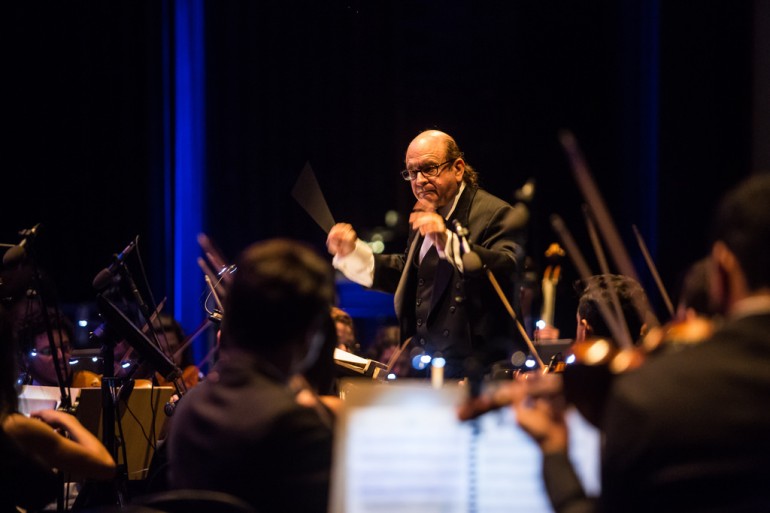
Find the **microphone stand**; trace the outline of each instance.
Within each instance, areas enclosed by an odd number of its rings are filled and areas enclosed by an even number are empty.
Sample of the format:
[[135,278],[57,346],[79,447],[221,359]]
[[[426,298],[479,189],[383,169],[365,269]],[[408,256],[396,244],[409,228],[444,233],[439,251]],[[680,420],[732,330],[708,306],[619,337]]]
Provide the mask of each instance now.
[[[43,280],[34,250],[34,232],[38,225],[32,230],[21,231],[21,235],[27,235],[28,249],[26,253],[29,257],[33,271],[31,289],[36,292],[39,302],[54,367],[60,394],[59,410],[70,414],[74,413],[69,386],[69,375],[65,370],[63,373],[59,351],[54,340],[52,324],[49,314],[46,294],[43,293]],[[57,499],[57,512],[64,512],[65,508],[64,501],[64,475],[60,474],[59,479],[60,489]]]
[[460,222],[455,219],[453,223],[455,227],[455,231],[460,238],[461,246],[463,253],[462,257],[464,272],[468,274],[474,274],[481,270],[485,271],[487,277],[509,315],[516,325],[519,331],[541,370],[545,372],[547,368],[540,357],[538,352],[523,326],[518,319],[510,303],[491,270],[483,263],[478,255],[470,249],[470,246],[467,240],[468,230],[462,226]]
[[[117,343],[117,338],[107,323],[103,324],[102,349],[103,372],[101,384],[102,400],[102,435],[103,443],[117,463],[118,460],[118,443],[115,432],[116,422],[122,422],[117,414],[119,404],[117,400],[117,393],[118,385],[124,381],[115,376],[114,363],[114,350]],[[118,466],[114,481],[116,498],[118,505],[123,506],[127,503],[127,462],[124,456],[123,464]],[[124,440],[120,440],[120,444],[123,448],[125,455],[125,447]]]
[[81,507],[97,506],[106,503],[122,507],[128,504],[128,478],[126,452],[124,440],[118,441],[115,431],[116,422],[121,422],[118,413],[119,404],[117,394],[118,384],[124,382],[123,378],[116,377],[114,367],[114,351],[118,341],[118,336],[106,321],[91,333],[91,339],[100,341],[103,370],[101,382],[102,428],[102,443],[117,463],[118,461],[118,446],[122,446],[123,458],[123,463],[116,466],[116,475],[110,483],[92,483],[88,482],[77,498],[72,511],[77,511]]
[[[74,413],[69,387],[70,383],[68,369],[62,369],[62,362],[54,339],[52,324],[49,313],[49,307],[46,295],[43,291],[43,280],[35,249],[35,243],[41,223],[37,223],[32,229],[23,230],[18,233],[24,238],[19,245],[11,246],[3,257],[3,262],[6,266],[19,265],[27,258],[32,269],[30,288],[36,295],[40,304],[41,313],[49,346],[60,395],[59,410],[69,413]],[[65,512],[65,482],[63,473],[59,473],[58,478],[60,488],[57,497],[57,512],[61,513]]]
[[32,271],[30,289],[35,292],[40,303],[40,307],[52,358],[58,386],[60,393],[60,409],[65,412],[72,413],[72,403],[69,391],[69,376],[67,372],[62,370],[62,365],[53,335],[53,330],[49,312],[49,306],[46,296],[43,291],[43,281],[35,249],[35,242],[41,225],[37,224],[33,228],[20,231],[19,234],[25,237],[19,245],[13,246],[7,251],[3,258],[3,263],[7,265],[20,265],[24,259],[28,258]]

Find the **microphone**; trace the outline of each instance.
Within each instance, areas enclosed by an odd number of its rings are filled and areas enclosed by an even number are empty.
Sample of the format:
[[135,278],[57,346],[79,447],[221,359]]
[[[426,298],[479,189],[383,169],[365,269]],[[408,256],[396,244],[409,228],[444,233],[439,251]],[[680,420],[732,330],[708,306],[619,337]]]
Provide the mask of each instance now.
[[510,230],[517,230],[525,228],[530,218],[530,213],[528,205],[532,203],[535,193],[535,178],[530,178],[523,186],[515,191],[514,196],[517,201],[512,207],[506,216],[503,223],[506,228]]
[[19,245],[14,246],[7,250],[3,257],[3,264],[7,266],[12,266],[21,263],[25,258],[27,254],[25,247],[29,242],[33,241],[38,234],[41,227],[41,223],[37,223],[34,227],[26,230],[22,230],[18,233],[24,238]]
[[461,252],[462,254],[461,258],[463,265],[463,272],[468,275],[474,275],[479,273],[483,269],[483,264],[478,254],[471,250],[470,246],[467,240],[468,231],[457,219],[453,219],[453,223],[456,233],[460,239]]
[[123,264],[123,262],[127,255],[131,253],[135,246],[135,241],[131,241],[122,252],[115,256],[114,260],[109,267],[104,269],[97,274],[92,283],[92,286],[97,290],[102,290],[108,287],[112,281],[113,276],[115,275]]

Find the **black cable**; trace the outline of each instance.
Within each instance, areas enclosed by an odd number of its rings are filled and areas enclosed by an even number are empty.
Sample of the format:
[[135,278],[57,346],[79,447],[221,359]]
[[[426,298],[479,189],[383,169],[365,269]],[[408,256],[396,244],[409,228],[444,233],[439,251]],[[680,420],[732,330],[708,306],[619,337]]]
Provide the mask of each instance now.
[[[121,450],[123,458],[123,462],[127,472],[128,465],[126,443],[123,431],[122,418],[120,414],[119,402],[113,390],[112,389],[113,399],[114,403],[115,417],[118,428],[118,433],[120,440]],[[128,410],[127,402],[126,398],[126,407]]]

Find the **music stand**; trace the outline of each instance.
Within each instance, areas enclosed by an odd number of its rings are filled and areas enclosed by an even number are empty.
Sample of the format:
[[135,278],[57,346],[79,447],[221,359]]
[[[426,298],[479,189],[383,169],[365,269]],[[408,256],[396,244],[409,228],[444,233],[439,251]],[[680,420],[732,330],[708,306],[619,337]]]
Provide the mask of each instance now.
[[174,385],[179,393],[177,381],[183,373],[166,355],[162,353],[136,325],[130,321],[119,308],[102,294],[98,294],[96,303],[104,322],[92,335],[102,342],[102,352],[103,370],[101,392],[102,441],[115,461],[119,461],[115,432],[116,420],[121,433],[122,440],[123,464],[119,465],[113,491],[120,506],[127,504],[128,458],[119,410],[120,399],[127,401],[133,389],[133,379],[116,378],[114,370],[114,347],[120,339],[126,340],[139,355],[141,360],[147,363]]

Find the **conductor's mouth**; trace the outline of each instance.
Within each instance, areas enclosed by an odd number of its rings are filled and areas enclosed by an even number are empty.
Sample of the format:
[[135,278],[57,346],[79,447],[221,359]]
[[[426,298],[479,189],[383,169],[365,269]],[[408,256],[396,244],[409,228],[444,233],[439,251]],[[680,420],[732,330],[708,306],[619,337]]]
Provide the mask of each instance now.
[[424,196],[431,195],[436,195],[436,191],[432,189],[423,189],[419,191],[418,192],[418,197],[423,198]]

